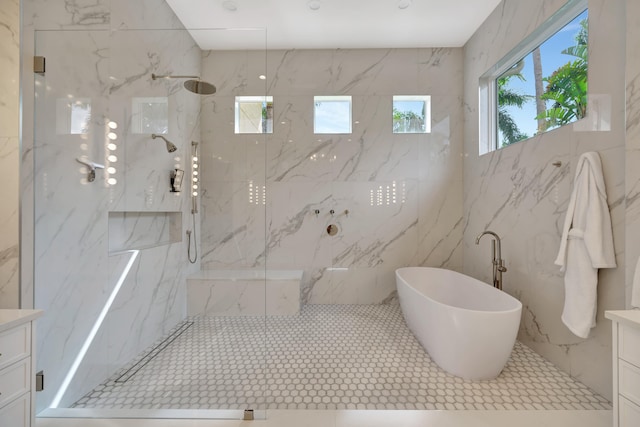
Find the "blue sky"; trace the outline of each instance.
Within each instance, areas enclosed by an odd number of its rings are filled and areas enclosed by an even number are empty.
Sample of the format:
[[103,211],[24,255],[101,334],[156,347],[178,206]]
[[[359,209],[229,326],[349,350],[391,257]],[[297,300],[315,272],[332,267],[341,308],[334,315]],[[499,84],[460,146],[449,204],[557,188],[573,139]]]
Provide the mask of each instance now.
[[[568,62],[572,62],[575,58],[571,56],[559,53],[568,47],[575,45],[575,36],[578,32],[580,28],[580,21],[587,17],[587,12],[586,10],[578,16],[562,29],[541,45],[541,56],[543,76],[547,77],[560,67]],[[536,133],[537,128],[535,100],[533,98],[520,109],[513,107],[509,111],[523,133],[532,136]],[[525,59],[525,66],[522,72],[525,79],[524,83],[517,78],[512,78],[509,82],[509,86],[517,92],[522,94],[535,95],[533,66],[530,54]]]
[[330,101],[326,100],[320,101],[316,100],[315,104],[314,133],[340,134],[351,133],[351,112],[350,101]]

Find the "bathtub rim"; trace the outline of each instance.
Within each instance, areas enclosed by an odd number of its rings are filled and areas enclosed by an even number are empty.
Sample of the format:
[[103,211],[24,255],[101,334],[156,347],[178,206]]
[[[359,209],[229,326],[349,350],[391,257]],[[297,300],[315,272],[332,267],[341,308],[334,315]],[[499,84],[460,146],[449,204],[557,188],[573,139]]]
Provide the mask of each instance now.
[[[504,314],[514,313],[518,311],[522,312],[523,305],[521,301],[503,290],[500,290],[487,283],[473,277],[457,271],[449,269],[436,267],[402,267],[395,270],[395,276],[399,279],[413,292],[428,299],[439,306],[451,308],[471,313],[481,314],[482,313],[491,314],[506,313]],[[421,292],[413,286],[404,278],[400,274],[402,270],[437,270],[450,272],[467,278],[490,287],[487,291],[490,292],[500,292],[507,296],[510,301],[515,301],[517,307],[503,310],[484,310],[472,309],[443,303],[429,296],[428,294]]]

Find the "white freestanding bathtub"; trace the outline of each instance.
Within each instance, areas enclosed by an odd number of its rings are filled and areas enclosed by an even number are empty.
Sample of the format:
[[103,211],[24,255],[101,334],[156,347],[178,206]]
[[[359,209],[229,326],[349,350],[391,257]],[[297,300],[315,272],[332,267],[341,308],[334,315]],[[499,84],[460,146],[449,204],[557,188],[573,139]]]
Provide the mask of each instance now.
[[508,360],[514,345],[520,322],[522,304],[510,295],[474,278],[447,269],[420,267],[408,267],[396,270],[396,282],[401,308],[406,322],[413,333],[432,358],[441,368],[454,375],[471,380],[491,379],[499,375]]

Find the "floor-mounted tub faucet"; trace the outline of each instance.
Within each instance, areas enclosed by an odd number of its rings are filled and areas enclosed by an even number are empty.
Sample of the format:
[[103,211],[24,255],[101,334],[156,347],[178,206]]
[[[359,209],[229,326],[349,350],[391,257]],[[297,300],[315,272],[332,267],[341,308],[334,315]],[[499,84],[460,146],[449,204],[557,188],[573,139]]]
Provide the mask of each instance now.
[[478,245],[482,236],[486,234],[493,236],[492,245],[492,253],[493,275],[493,286],[501,290],[502,290],[502,273],[507,271],[507,269],[504,265],[504,261],[501,257],[501,241],[498,235],[494,232],[488,230],[479,234],[476,239],[475,243]]

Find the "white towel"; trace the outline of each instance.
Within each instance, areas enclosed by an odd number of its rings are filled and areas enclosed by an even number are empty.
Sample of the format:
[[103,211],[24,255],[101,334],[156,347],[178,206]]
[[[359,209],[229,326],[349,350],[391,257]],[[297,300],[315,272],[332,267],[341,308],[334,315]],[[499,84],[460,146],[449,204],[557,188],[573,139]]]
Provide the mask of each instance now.
[[560,248],[555,263],[561,266],[565,274],[565,299],[562,319],[566,326],[576,335],[583,338],[588,337],[590,329],[595,325],[597,302],[597,294],[598,268],[616,268],[612,229],[600,157],[595,151],[582,154],[578,160],[572,193],[570,199],[563,229]]
[[634,277],[633,276],[632,289],[631,304],[633,307],[640,308],[640,256],[636,265]]

